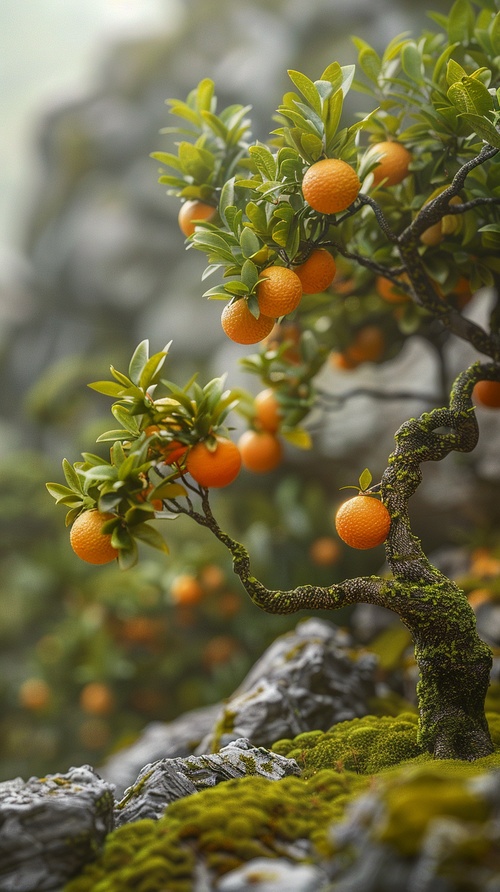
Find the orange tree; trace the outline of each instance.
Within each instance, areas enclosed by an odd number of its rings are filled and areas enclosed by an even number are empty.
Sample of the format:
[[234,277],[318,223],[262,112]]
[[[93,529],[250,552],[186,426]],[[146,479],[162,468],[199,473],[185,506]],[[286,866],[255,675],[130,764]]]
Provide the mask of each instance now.
[[[146,340],[137,347],[126,373],[112,369],[113,380],[90,385],[115,400],[111,411],[120,426],[99,438],[110,443],[110,461],[86,452],[79,463],[64,462],[66,484],[48,484],[52,495],[68,508],[68,525],[95,508],[104,516],[99,531],[125,568],[137,559],[137,542],[168,550],[154,520],[183,514],[210,531],[231,552],[235,572],[255,604],[269,613],[292,613],[300,609],[335,609],[364,601],[394,610],[412,633],[418,667],[419,741],[437,757],[477,758],[493,750],[484,710],[492,656],[476,632],[474,614],[462,590],[430,563],[411,527],[407,503],[421,482],[421,463],[474,449],[479,433],[471,394],[479,381],[500,381],[499,283],[500,279],[500,107],[500,15],[497,0],[479,3],[456,0],[449,15],[431,14],[432,28],[416,40],[404,35],[391,41],[382,55],[357,38],[358,66],[333,63],[314,81],[299,71],[288,72],[294,89],[284,95],[268,145],[250,140],[248,108],[235,105],[218,112],[212,81],[204,79],[185,101],[170,100],[170,110],[182,123],[166,129],[177,138],[174,151],[153,154],[162,165],[160,180],[182,202],[198,202],[186,246],[206,254],[206,277],[217,279],[204,296],[223,303],[222,326],[237,344],[262,344],[241,361],[275,395],[274,435],[306,448],[311,445],[304,420],[318,398],[314,379],[331,354],[346,356],[345,370],[365,361],[388,362],[415,332],[433,344],[452,337],[468,342],[479,358],[455,378],[448,404],[406,421],[395,434],[395,447],[378,484],[363,473],[356,501],[338,516],[339,534],[357,548],[384,542],[391,576],[354,578],[328,586],[303,585],[288,591],[270,590],[252,575],[248,551],[220,527],[210,503],[209,488],[230,484],[241,464],[227,423],[231,412],[242,411],[254,431],[266,431],[250,395],[226,389],[223,377],[202,386],[195,378],[182,388],[161,376],[168,348],[150,357]],[[320,251],[329,253],[335,261],[336,277],[307,293],[299,274]],[[488,324],[481,326],[462,311],[468,299],[480,286],[490,286],[493,296]],[[351,124],[344,124],[343,104],[350,88],[365,94],[368,112]],[[398,300],[384,298],[381,280],[394,287]]]

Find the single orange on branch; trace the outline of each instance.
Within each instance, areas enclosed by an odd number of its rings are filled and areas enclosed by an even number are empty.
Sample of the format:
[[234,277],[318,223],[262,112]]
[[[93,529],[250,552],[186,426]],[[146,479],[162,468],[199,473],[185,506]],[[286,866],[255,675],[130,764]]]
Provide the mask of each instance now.
[[313,163],[304,174],[302,185],[303,196],[313,210],[323,214],[334,214],[346,210],[357,198],[361,185],[358,175],[348,163],[340,159],[327,158]]
[[178,216],[178,224],[183,234],[187,237],[191,236],[195,231],[197,223],[202,222],[210,222],[215,216],[218,210],[214,206],[199,200],[188,200],[182,203]]
[[196,577],[189,573],[181,573],[172,580],[170,588],[170,595],[175,604],[180,605],[190,605],[197,604],[203,597],[203,589],[200,583]]
[[303,292],[301,281],[297,273],[287,267],[271,266],[263,270],[259,275],[259,282],[256,293],[260,311],[267,316],[276,318],[290,313],[299,305]]
[[396,141],[383,141],[369,147],[365,156],[366,161],[377,158],[377,166],[372,170],[373,180],[373,185],[379,185],[383,180],[385,186],[397,185],[405,179],[409,172],[409,165],[412,159],[411,153],[400,143]]
[[254,400],[255,422],[260,428],[273,434],[277,432],[281,424],[282,416],[280,405],[273,388],[269,387],[261,391],[256,395]]
[[237,445],[227,437],[217,436],[206,441],[202,441],[194,445],[187,456],[186,469],[196,482],[205,488],[217,488],[224,487],[233,482],[240,470],[242,461],[240,452]]
[[500,381],[480,380],[475,386],[473,390],[472,399],[476,402],[485,407],[494,408],[500,408]]
[[386,540],[390,530],[391,518],[388,510],[384,504],[377,498],[368,494],[362,493],[349,499],[340,506],[335,517],[335,527],[340,538],[349,546],[357,549],[364,550],[378,546]]
[[275,434],[265,430],[257,431],[249,429],[243,433],[238,442],[238,446],[244,467],[249,470],[255,473],[265,473],[275,469],[281,463],[283,452],[282,442],[277,438]]
[[305,262],[295,268],[295,271],[301,282],[304,294],[316,294],[325,291],[331,284],[336,274],[336,263],[330,252],[324,248],[318,248],[312,252]]
[[272,330],[276,319],[261,312],[256,318],[249,309],[247,301],[243,298],[231,301],[225,305],[221,317],[221,324],[224,332],[233,342],[244,345],[254,344],[266,338]]
[[108,563],[118,557],[119,552],[111,543],[111,535],[101,531],[105,522],[114,518],[113,514],[100,512],[96,509],[90,509],[81,513],[74,521],[70,531],[70,544],[76,555],[86,562],[97,565]]

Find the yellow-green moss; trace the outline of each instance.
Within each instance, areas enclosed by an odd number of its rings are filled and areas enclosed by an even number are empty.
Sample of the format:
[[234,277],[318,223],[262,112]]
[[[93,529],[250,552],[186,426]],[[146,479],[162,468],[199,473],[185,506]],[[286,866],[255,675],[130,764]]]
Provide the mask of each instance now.
[[369,716],[340,723],[325,732],[316,732],[299,735],[292,740],[280,740],[273,745],[272,749],[280,754],[297,761],[305,776],[309,776],[317,771],[327,767],[348,770],[363,774],[375,774],[398,763],[423,756],[421,749],[417,742],[418,717],[411,713],[404,713],[396,717],[388,716]]
[[65,892],[144,892],[165,886],[171,892],[184,892],[192,887],[192,873],[196,857],[200,856],[217,877],[256,857],[276,857],[287,851],[289,845],[299,839],[309,840],[311,858],[319,858],[332,852],[327,830],[332,823],[340,820],[348,800],[368,786],[369,779],[345,772],[323,771],[308,780],[292,777],[274,781],[259,777],[246,777],[225,782],[171,804],[163,818],[156,822],[145,820],[123,826],[108,836],[102,855],[66,886]]

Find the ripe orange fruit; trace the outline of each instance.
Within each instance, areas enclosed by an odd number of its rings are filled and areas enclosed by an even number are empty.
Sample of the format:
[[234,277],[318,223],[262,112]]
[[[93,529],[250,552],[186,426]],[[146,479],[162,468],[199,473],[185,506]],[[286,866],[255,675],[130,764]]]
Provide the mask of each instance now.
[[379,327],[375,325],[367,325],[358,330],[352,342],[344,352],[345,363],[344,368],[353,368],[364,362],[377,362],[381,357],[385,348],[385,341],[383,333]]
[[96,509],[91,509],[83,512],[75,519],[70,531],[70,544],[76,555],[86,562],[97,565],[110,562],[118,556],[118,550],[111,545],[111,535],[102,533],[102,526],[108,520],[112,519],[115,515],[100,512]]
[[27,679],[21,684],[18,695],[21,706],[31,711],[37,712],[45,709],[49,704],[51,697],[51,688],[44,679],[36,677],[32,677]]
[[275,319],[261,312],[257,319],[251,312],[245,299],[237,299],[226,304],[221,316],[222,327],[226,335],[234,342],[240,344],[254,344],[266,338],[274,327]]
[[491,408],[500,408],[500,382],[485,380],[477,382],[473,390],[472,399],[483,406]]
[[340,547],[337,541],[331,536],[321,536],[314,540],[311,545],[309,551],[309,556],[312,562],[318,566],[329,566],[335,564],[340,555]]
[[273,434],[279,429],[281,422],[281,409],[273,388],[269,387],[259,392],[254,398],[255,420],[260,428]]
[[324,214],[334,214],[346,210],[355,200],[359,192],[361,184],[358,175],[348,163],[339,159],[332,159],[328,158],[313,163],[304,174],[302,185],[302,191],[304,198],[313,209]]
[[212,220],[216,213],[217,209],[213,206],[199,200],[187,200],[181,204],[178,216],[178,223],[181,230],[187,238],[194,233],[197,222],[208,221]]
[[179,605],[192,605],[197,603],[203,598],[203,589],[199,581],[192,574],[186,573],[177,575],[172,581],[170,588],[170,594],[173,601]]
[[320,248],[313,251],[306,261],[295,268],[295,271],[301,282],[304,294],[314,294],[323,292],[331,285],[336,273],[336,263],[329,251],[324,248]]
[[[375,282],[375,287],[378,294],[382,299],[388,303],[400,304],[409,300],[408,294],[397,287],[391,280],[386,278],[383,276],[377,276]],[[401,279],[403,281],[408,278],[402,276]]]
[[200,580],[204,588],[209,591],[215,591],[223,586],[225,582],[225,574],[222,568],[216,564],[211,563],[203,566],[201,569],[199,574]]
[[205,441],[201,441],[192,447],[187,457],[186,468],[193,478],[197,482],[203,487],[209,488],[214,487],[223,487],[230,484],[237,476],[241,467],[241,455],[237,445],[229,439],[218,435],[215,439],[215,448],[210,448]]
[[364,550],[377,546],[385,541],[389,533],[391,522],[391,517],[385,505],[376,498],[366,494],[359,494],[343,503],[337,511],[335,519],[335,526],[338,534],[343,541],[351,547]]
[[297,274],[287,267],[271,266],[263,270],[259,275],[260,282],[257,288],[257,299],[261,313],[275,318],[286,315],[294,310],[300,302],[303,291],[301,282]]
[[283,449],[281,442],[274,434],[266,430],[258,431],[249,429],[243,433],[238,442],[238,446],[244,467],[248,470],[258,473],[266,473],[276,468],[280,463],[282,459]]
[[384,186],[390,186],[398,184],[409,174],[409,165],[412,159],[412,155],[401,143],[394,141],[383,141],[369,147],[364,158],[369,160],[371,156],[381,156],[376,167],[372,170],[373,178],[373,185],[376,186],[383,180],[385,180]]
[[367,325],[360,329],[357,333],[352,344],[349,349],[349,355],[351,359],[357,362],[376,361],[381,358],[385,345],[385,341],[383,333],[379,327],[375,325]]
[[80,694],[79,703],[82,710],[89,714],[97,716],[103,716],[107,715],[113,711],[115,707],[115,698],[112,690],[107,684],[100,682],[90,682],[84,686]]

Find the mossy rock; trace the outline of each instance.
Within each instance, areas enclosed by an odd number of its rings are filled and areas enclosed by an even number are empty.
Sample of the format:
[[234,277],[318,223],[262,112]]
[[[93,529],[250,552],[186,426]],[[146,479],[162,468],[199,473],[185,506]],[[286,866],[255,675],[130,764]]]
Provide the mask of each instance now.
[[[432,761],[431,755],[423,750],[417,741],[418,719],[416,714],[409,712],[395,716],[369,716],[340,723],[325,732],[315,731],[300,734],[293,739],[283,739],[274,743],[272,749],[277,753],[297,761],[304,777],[309,777],[317,771],[327,768],[352,771],[361,774],[376,774],[403,763]],[[488,719],[493,743],[500,748],[500,715],[489,712]]]
[[[343,844],[336,831],[352,823],[355,846],[368,826],[346,815],[346,807],[352,805],[355,817],[358,798],[365,793],[375,802],[369,842],[402,858],[419,857],[419,847],[435,817],[451,817],[472,827],[476,840],[484,823],[491,818],[487,796],[482,795],[481,779],[476,788],[470,780],[500,768],[500,716],[488,715],[497,752],[475,762],[435,761],[417,745],[417,716],[407,712],[397,718],[372,716],[341,723],[327,732],[315,731],[277,742],[272,750],[297,759],[303,769],[302,776],[272,780],[254,775],[230,780],[172,803],[159,821],[143,820],[124,825],[108,835],[102,855],[64,888],[66,892],[153,892],[163,887],[171,892],[190,892],[195,886],[196,865],[205,864],[214,880],[256,858],[287,857],[293,864],[306,861],[327,864],[340,855],[342,861]],[[381,806],[385,821],[376,820]],[[363,845],[359,842],[359,859],[363,859]]]
[[325,732],[317,731],[299,735],[292,740],[279,740],[271,747],[277,753],[296,760],[303,772],[304,776],[309,776],[324,768],[334,768],[351,771],[361,774],[376,774],[385,769],[412,759],[428,759],[429,755],[423,753],[417,741],[418,717],[412,713],[404,713],[396,717],[388,716],[369,716],[340,723]]
[[[218,877],[254,858],[272,858],[289,854],[293,861],[320,860],[332,853],[328,828],[343,817],[346,802],[369,786],[369,780],[353,773],[326,770],[307,780],[291,776],[274,782],[257,776],[231,780],[173,803],[159,821],[144,820],[123,826],[109,835],[101,857],[65,887],[65,892],[148,892],[166,887],[171,892],[186,892],[193,889],[193,872],[197,861],[203,861],[214,876]],[[299,857],[295,846],[296,840],[306,841]]]

